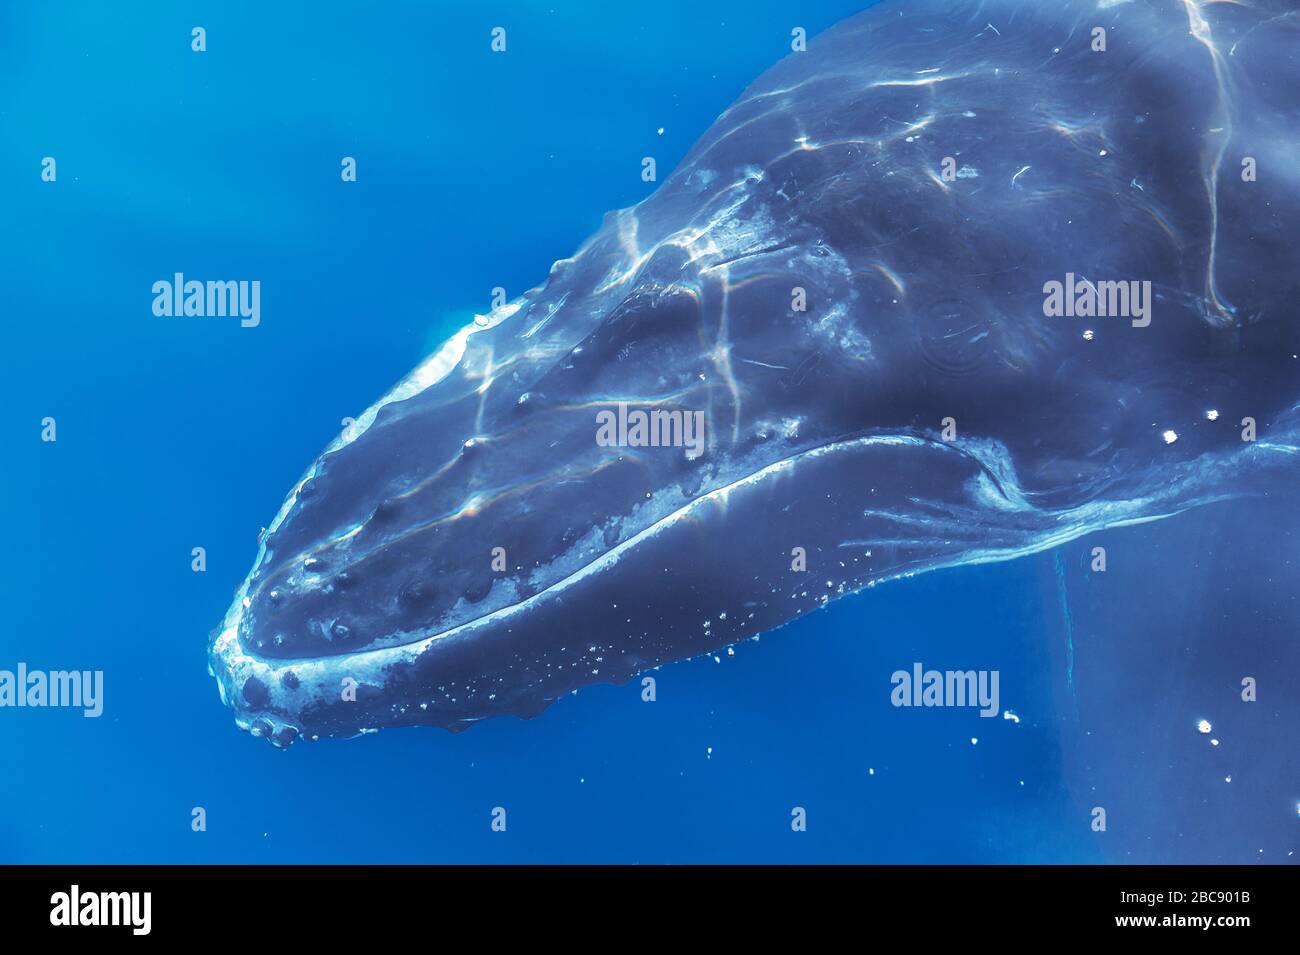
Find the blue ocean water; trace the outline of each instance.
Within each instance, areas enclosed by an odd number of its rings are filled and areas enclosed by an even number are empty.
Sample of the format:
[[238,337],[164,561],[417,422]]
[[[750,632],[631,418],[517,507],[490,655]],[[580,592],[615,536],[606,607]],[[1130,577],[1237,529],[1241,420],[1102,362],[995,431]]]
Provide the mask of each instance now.
[[[413,728],[277,750],[236,730],[206,671],[206,642],[255,556],[257,532],[345,416],[358,414],[501,288],[522,292],[598,227],[604,212],[644,199],[640,157],[653,154],[665,174],[752,79],[788,50],[792,26],[814,34],[864,6],[861,2],[663,2],[651,10],[603,4],[9,4],[0,10],[0,169],[3,245],[5,585],[0,667],[104,670],[104,716],[87,720],[74,710],[0,710],[0,862],[1293,862],[1300,796],[1297,518],[1287,496],[1222,505],[1166,522],[1104,533],[1022,561],[938,572],[861,593],[734,651],[661,669],[656,703],[642,703],[638,686],[588,688],[531,721],[491,720],[460,735]],[[985,720],[966,710],[891,707],[889,674],[913,665],[1000,671],[1002,704],[1019,718]],[[262,323],[154,317],[151,285],[176,273],[260,279]],[[1101,543],[1111,556],[1107,575],[1091,573],[1087,553]],[[1242,676],[1259,677],[1260,703],[1240,702]],[[508,54],[490,53],[490,29],[508,29]],[[357,157],[358,182],[340,182],[342,156]],[[489,828],[495,806],[509,809],[508,832]],[[191,548],[206,548],[207,572],[191,572]],[[39,440],[44,417],[57,420],[58,442]],[[44,156],[57,159],[57,182],[40,181]],[[192,27],[206,28],[207,52],[191,51]],[[807,810],[807,832],[791,831],[792,808]],[[1091,829],[1094,806],[1107,808],[1107,832]],[[193,808],[206,810],[207,831],[191,831]]]

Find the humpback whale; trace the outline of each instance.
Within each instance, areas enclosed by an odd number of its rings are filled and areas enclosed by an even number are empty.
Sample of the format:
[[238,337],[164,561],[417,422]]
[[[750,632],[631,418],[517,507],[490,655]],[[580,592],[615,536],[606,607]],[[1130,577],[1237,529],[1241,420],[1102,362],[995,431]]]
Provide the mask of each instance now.
[[[751,638],[863,588],[941,567],[1013,559],[1107,528],[1153,520],[1295,479],[1298,456],[1300,237],[1300,13],[1281,0],[887,0],[815,37],[762,74],[714,123],[655,192],[636,206],[609,213],[600,229],[531,291],[469,322],[345,430],[312,463],[261,537],[254,565],[209,643],[209,667],[239,726],[276,744],[422,723],[457,730],[494,715],[534,716],[562,695]],[[601,413],[631,420],[627,409],[701,417],[698,454],[664,441],[596,440]]]

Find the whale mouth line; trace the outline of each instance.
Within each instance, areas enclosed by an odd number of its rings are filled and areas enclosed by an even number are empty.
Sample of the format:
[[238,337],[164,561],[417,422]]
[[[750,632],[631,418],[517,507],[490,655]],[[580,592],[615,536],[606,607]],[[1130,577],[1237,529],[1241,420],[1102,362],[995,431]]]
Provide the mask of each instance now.
[[[550,597],[572,587],[584,578],[613,566],[623,555],[689,516],[704,505],[724,503],[729,495],[790,470],[804,461],[839,452],[873,446],[896,446],[928,449],[956,455],[973,463],[994,494],[987,502],[992,509],[1015,512],[1036,511],[1058,515],[1072,512],[1073,507],[1042,509],[1032,501],[1038,494],[1021,489],[1004,449],[987,439],[947,441],[922,433],[876,432],[852,436],[806,448],[771,462],[691,500],[644,527],[628,539],[604,551],[570,573],[525,598],[435,632],[413,632],[410,639],[322,657],[265,657],[248,652],[238,641],[238,629],[245,611],[242,588],[212,647],[215,653],[227,637],[237,646],[237,655],[276,672],[290,668],[321,668],[333,662],[378,660],[387,655],[394,662],[416,656],[442,641],[452,639],[525,612]],[[983,556],[987,560],[1010,559],[1042,548],[1012,548],[1003,556]],[[1087,526],[1072,535],[1048,534],[1048,544],[1060,543],[1086,531]],[[883,580],[918,573],[915,568],[884,576]],[[1184,509],[1178,507],[1144,519],[1160,519]]]
[[[433,633],[418,633],[410,640],[323,657],[265,657],[250,653],[240,645],[240,655],[276,670],[297,666],[319,666],[329,661],[364,660],[374,655],[402,653],[416,647],[423,649],[443,640],[525,611],[542,600],[574,585],[580,580],[613,564],[625,553],[686,517],[700,506],[725,500],[731,493],[754,485],[788,470],[804,460],[850,449],[878,445],[892,445],[930,448],[958,454],[977,463],[1003,497],[1008,499],[1001,477],[993,472],[983,460],[967,448],[924,435],[901,433],[874,433],[825,443],[790,454],[697,497],[648,525],[621,543],[604,551],[571,573],[523,599]],[[224,622],[220,635],[236,635],[245,610],[242,587],[234,603],[237,612]]]
[[[976,465],[975,482],[983,485],[979,501],[993,513],[1000,512],[1013,519],[1034,512],[1046,521],[1019,543],[975,549],[949,560],[897,567],[865,584],[869,586],[952,566],[999,562],[1023,557],[1065,543],[1093,530],[1159,521],[1191,508],[1237,497],[1241,491],[1215,491],[1197,486],[1206,467],[1224,463],[1220,455],[1203,456],[1185,465],[1187,472],[1163,495],[1106,502],[1086,501],[1067,507],[1042,507],[1033,502],[1037,495],[1021,487],[1007,451],[999,442],[989,439],[941,440],[928,434],[876,432],[839,439],[790,454],[693,499],[530,597],[434,633],[425,633],[405,642],[317,658],[266,658],[248,653],[238,639],[247,579],[209,647],[209,672],[215,677],[221,697],[228,705],[241,696],[241,684],[251,676],[270,684],[290,670],[319,691],[344,672],[376,674],[391,666],[411,663],[437,645],[530,611],[541,602],[616,564],[624,554],[696,512],[702,503],[724,504],[729,494],[789,471],[803,461],[840,452],[876,446],[910,447],[954,454]],[[275,728],[301,731],[301,718],[285,709],[277,695],[276,703],[237,707],[236,724],[256,735],[269,735],[277,746],[288,745],[274,737]],[[1248,449],[1271,458],[1276,453],[1300,454],[1300,447],[1285,432]],[[272,728],[259,734],[256,728],[263,723]],[[462,720],[467,725],[480,717]]]

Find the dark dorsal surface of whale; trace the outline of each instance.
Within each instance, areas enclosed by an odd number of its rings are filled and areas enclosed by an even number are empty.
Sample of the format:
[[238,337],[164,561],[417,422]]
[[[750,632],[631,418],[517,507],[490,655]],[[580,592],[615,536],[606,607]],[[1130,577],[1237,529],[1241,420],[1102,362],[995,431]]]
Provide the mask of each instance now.
[[457,728],[496,714],[534,715],[563,694],[747,639],[876,582],[946,566],[1010,559],[1104,528],[1158,518],[1295,477],[1300,338],[1296,241],[1300,234],[1300,15],[1281,2],[1201,3],[1190,0],[924,0],[879,5],[815,38],[766,72],[719,118],[651,197],[617,213],[571,258],[554,263],[545,283],[470,323],[341,434],[311,466],[262,537],[255,565],[210,644],[210,667],[239,725],[278,744],[412,723]]

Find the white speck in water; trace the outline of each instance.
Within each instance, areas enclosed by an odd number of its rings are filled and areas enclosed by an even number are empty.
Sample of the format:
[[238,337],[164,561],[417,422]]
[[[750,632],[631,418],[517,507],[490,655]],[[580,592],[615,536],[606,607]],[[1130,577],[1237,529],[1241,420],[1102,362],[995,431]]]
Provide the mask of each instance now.
[[1201,719],[1197,724],[1197,731],[1203,734],[1209,734],[1212,730],[1212,726],[1208,720]]
[[1003,716],[1004,720],[1010,720],[1018,724],[1020,723],[1020,717],[1013,711],[1008,709],[1004,711]]
[[1162,433],[1162,437],[1166,444],[1172,444],[1179,438],[1176,432],[1172,430],[1166,430]]
[[1210,741],[1211,745],[1216,746],[1220,745],[1219,744],[1219,740],[1217,739],[1211,739]]
[[1095,335],[1093,330],[1089,329],[1084,331],[1082,336],[1085,341],[1090,341],[1094,340]]
[[665,132],[665,128],[660,126],[657,130],[657,134],[662,136]]
[[1099,152],[1099,156],[1103,157],[1107,156],[1108,152],[1107,150],[1103,149]]
[[1217,420],[1219,416],[1219,412],[1215,409],[1210,409],[1205,412],[1205,416],[1207,420],[1212,421]]
[[970,741],[972,745],[976,745],[978,742],[978,738],[974,737],[972,737]]
[[874,776],[874,768],[869,768],[868,772],[870,776],[871,775]]
[[1225,783],[1231,783],[1232,779],[1232,775],[1229,775],[1224,778]]

